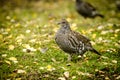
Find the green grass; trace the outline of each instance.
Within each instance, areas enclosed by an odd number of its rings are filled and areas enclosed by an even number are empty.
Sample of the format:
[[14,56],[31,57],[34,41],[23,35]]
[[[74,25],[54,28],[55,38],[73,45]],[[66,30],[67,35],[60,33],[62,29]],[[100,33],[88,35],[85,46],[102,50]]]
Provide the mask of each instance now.
[[[78,15],[74,8],[74,1],[64,0],[63,1],[53,2],[49,2],[49,3],[41,1],[36,3],[33,3],[33,6],[28,8],[14,8],[12,11],[11,9],[7,11],[3,12],[4,11],[1,7],[0,14],[1,14],[0,25],[0,79],[3,80],[8,80],[6,79],[15,80],[55,80],[63,78],[65,78],[68,80],[101,80],[108,79],[115,80],[120,79],[119,77],[120,73],[120,54],[119,56],[120,50],[120,25],[119,23],[120,13],[115,12],[115,5],[113,4],[109,6],[105,3],[107,5],[100,6],[103,2],[104,1],[98,2],[93,1],[95,0],[88,0],[94,3],[91,4],[99,4],[95,7],[102,9],[97,9],[106,16],[102,19],[98,17],[94,19],[84,19],[82,16]],[[59,49],[54,40],[54,36],[56,31],[59,27],[56,23],[63,17],[67,19],[75,30],[85,35],[91,39],[94,47],[95,48],[103,55],[99,59],[99,56],[95,54],[90,52],[86,52],[85,54],[85,58],[78,61],[74,61],[68,62],[67,59],[67,54],[61,50]],[[68,76],[67,78],[65,73],[69,74],[69,78]]]

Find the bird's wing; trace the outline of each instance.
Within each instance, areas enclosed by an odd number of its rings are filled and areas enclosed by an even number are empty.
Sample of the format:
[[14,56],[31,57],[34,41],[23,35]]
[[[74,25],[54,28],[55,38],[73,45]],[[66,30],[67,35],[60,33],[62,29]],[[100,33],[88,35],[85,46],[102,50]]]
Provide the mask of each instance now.
[[86,9],[89,9],[95,11],[97,9],[90,4],[91,3],[84,2],[84,5]]
[[89,43],[90,41],[90,39],[84,36],[77,32],[73,31],[72,30],[72,34],[74,34],[74,37],[75,35],[78,41],[82,41],[84,43]]

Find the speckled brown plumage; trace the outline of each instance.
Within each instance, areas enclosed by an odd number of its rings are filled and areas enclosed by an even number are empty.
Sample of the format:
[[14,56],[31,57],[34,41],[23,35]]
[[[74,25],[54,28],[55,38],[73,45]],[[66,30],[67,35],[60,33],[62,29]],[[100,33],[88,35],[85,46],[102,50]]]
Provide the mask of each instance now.
[[55,40],[58,46],[65,52],[71,55],[74,54],[82,55],[87,51],[91,51],[99,55],[101,54],[93,48],[91,44],[89,39],[86,37],[77,32],[71,30],[69,23],[64,19],[62,19],[60,23],[59,23],[61,27],[60,28],[57,32],[55,38]]

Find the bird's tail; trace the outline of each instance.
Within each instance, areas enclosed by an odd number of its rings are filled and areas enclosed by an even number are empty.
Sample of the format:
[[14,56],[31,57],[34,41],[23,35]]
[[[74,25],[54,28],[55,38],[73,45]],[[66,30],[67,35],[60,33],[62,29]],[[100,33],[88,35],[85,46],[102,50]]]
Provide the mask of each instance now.
[[97,50],[94,49],[90,50],[90,51],[95,53],[99,55],[101,55]]
[[102,18],[104,18],[104,15],[100,14],[96,14],[96,16],[98,16]]

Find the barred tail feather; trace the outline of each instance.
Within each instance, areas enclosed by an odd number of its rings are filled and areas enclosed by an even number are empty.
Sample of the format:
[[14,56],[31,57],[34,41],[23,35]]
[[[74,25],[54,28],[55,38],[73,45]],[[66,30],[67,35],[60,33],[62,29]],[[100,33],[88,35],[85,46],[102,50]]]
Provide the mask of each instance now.
[[103,18],[105,17],[101,14],[97,14],[97,16],[101,16],[99,17]]
[[97,50],[94,49],[90,50],[90,51],[95,53],[99,55],[101,55]]

